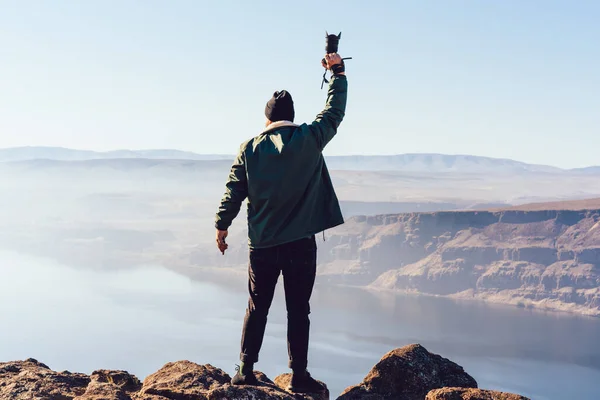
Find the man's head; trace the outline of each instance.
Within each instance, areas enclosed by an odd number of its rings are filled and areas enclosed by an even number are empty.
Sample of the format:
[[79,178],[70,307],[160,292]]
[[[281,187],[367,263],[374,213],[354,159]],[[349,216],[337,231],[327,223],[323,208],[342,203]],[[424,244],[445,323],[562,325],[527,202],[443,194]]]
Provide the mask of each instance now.
[[265,109],[265,117],[271,122],[275,122],[284,120],[293,122],[295,116],[293,100],[289,92],[282,90],[274,93],[272,98],[267,103]]

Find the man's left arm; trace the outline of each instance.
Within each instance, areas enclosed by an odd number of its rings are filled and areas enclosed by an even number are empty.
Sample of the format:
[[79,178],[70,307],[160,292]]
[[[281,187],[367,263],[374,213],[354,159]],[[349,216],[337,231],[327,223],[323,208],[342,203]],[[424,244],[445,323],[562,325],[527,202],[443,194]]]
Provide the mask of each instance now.
[[248,194],[245,159],[244,151],[241,149],[232,166],[226,185],[226,190],[215,218],[215,227],[221,231],[227,231],[240,210],[242,204]]

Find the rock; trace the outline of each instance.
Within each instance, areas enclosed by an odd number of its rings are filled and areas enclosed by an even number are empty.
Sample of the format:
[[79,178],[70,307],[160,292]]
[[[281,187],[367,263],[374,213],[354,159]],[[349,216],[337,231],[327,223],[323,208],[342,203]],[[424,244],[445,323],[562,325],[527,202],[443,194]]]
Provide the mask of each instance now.
[[255,375],[261,384],[261,386],[254,387],[250,386],[235,386],[228,384],[213,390],[209,393],[207,398],[211,400],[224,400],[228,399],[249,400],[295,400],[296,398],[277,387],[273,381],[268,378],[265,374],[259,371],[254,371]]
[[198,397],[193,399],[222,400],[296,400],[297,398],[273,385],[274,386],[260,386],[256,387],[252,386],[233,386],[228,384],[213,390],[206,395],[206,397]]
[[451,388],[447,387],[445,388],[432,390],[426,396],[425,400],[530,400],[529,398],[515,394],[496,391],[467,388]]
[[142,385],[139,379],[135,376],[130,374],[126,371],[116,370],[95,370],[90,377],[92,382],[105,383],[114,385],[128,393],[132,393],[137,392],[141,389]]
[[254,373],[256,377],[261,383],[269,385],[274,385],[276,384],[265,375],[267,374],[265,374],[260,371],[254,371]]
[[131,397],[132,400],[169,400],[169,398],[161,396],[155,395],[149,395],[147,394],[143,395],[139,393],[132,396]]
[[[330,395],[329,391],[325,383],[321,381],[317,381],[325,387],[325,391],[321,393],[301,394],[295,394],[295,398],[299,399],[312,400],[328,400]],[[283,390],[287,391],[289,385],[291,380],[292,374],[288,373],[277,376],[274,381],[275,385],[276,385]]]
[[142,385],[138,378],[125,371],[97,370],[92,373],[90,377],[91,381],[86,390],[83,396],[77,397],[73,400],[131,400],[131,396],[140,390]]
[[125,391],[121,389],[117,386],[110,383],[103,383],[95,381],[92,381],[88,386],[85,392],[82,396],[75,397],[73,400],[131,400],[131,398]]
[[38,400],[71,399],[84,394],[89,383],[90,379],[87,375],[67,372],[69,371],[57,372],[51,370],[45,365],[33,359],[29,359],[25,361],[19,361],[4,363],[0,363],[0,398],[4,399],[21,400],[29,400],[34,399]]
[[259,371],[254,372],[262,386],[234,386],[230,384],[231,377],[220,369],[216,368],[209,364],[200,365],[187,361],[178,361],[180,362],[166,364],[162,369],[146,378],[140,392],[134,398],[138,400],[161,400],[165,399],[188,400],[280,400],[317,399],[314,397],[293,395],[280,388],[263,373]]
[[207,394],[211,390],[216,389],[221,386],[229,383],[231,379],[225,372],[208,364],[204,365],[200,365],[187,361],[177,361],[179,362],[169,363],[159,370],[145,379],[140,394],[141,396],[148,395],[153,395],[162,396],[171,399],[208,399]]
[[388,352],[372,369],[360,385],[346,389],[338,399],[343,400],[368,399],[423,400],[430,390],[445,387],[477,388],[477,382],[457,364],[438,355],[430,353],[419,344],[414,344]]

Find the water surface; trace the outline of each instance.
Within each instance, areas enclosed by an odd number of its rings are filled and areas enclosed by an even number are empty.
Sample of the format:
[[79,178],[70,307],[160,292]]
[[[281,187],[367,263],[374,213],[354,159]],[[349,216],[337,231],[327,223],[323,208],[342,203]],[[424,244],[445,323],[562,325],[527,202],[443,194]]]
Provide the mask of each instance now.
[[[200,363],[210,363],[232,374],[238,359],[241,325],[246,304],[246,283],[242,280],[231,279],[217,283],[195,281],[163,268],[153,266],[117,271],[92,271],[63,266],[53,261],[0,251],[0,360],[5,361],[33,357],[55,369],[89,373],[98,368],[125,369],[142,379],[168,362],[185,359]],[[566,314],[540,312],[473,302],[458,302],[439,298],[370,293],[357,289],[317,286],[313,297],[310,363],[313,375],[327,382],[333,394],[338,394],[347,386],[358,383],[383,354],[394,348],[416,342],[460,364],[477,379],[480,387],[521,393],[535,399],[597,399],[600,388],[600,319],[580,317]],[[287,370],[285,307],[280,289],[273,304],[260,361],[256,367],[272,377]]]

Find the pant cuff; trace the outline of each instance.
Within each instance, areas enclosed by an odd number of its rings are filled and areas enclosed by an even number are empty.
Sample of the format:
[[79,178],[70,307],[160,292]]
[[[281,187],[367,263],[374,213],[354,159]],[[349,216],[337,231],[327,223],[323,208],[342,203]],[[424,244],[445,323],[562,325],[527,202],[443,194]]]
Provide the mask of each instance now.
[[290,368],[295,371],[303,371],[307,369],[307,361],[300,362],[296,360],[289,360],[288,364],[289,368]]
[[240,353],[240,361],[246,363],[257,363],[258,361],[258,357],[252,357],[244,353]]

